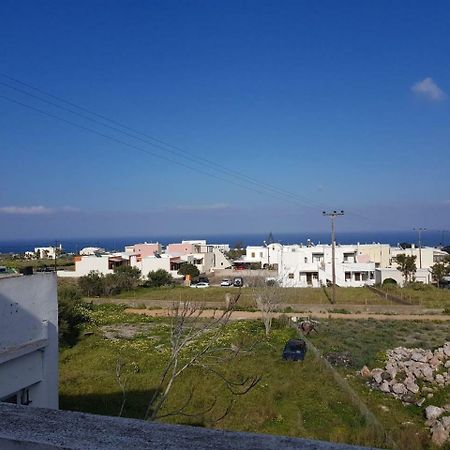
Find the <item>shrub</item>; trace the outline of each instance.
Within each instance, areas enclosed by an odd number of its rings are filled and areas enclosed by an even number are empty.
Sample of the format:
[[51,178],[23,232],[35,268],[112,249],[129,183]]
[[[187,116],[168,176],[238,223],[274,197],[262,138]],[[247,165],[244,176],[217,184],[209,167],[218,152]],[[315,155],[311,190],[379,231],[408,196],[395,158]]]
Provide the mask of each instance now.
[[58,329],[59,341],[62,346],[71,346],[75,344],[78,339],[80,333],[81,325],[90,321],[90,307],[82,301],[80,292],[75,286],[67,286],[59,289],[58,294]]
[[383,281],[383,285],[397,285],[397,281],[395,279],[391,278],[387,278]]
[[188,263],[182,263],[178,272],[179,275],[187,276],[188,275],[192,277],[190,278],[195,278],[199,276],[200,273],[198,269],[195,265]]
[[90,297],[95,296],[99,296],[103,295],[104,291],[104,276],[97,272],[91,271],[88,275],[80,277],[78,281],[78,285],[82,294],[82,295]]
[[138,268],[126,265],[115,267],[114,272],[114,278],[111,278],[112,282],[115,283],[115,288],[119,290],[119,292],[123,290],[130,290],[134,289],[139,286],[141,276],[141,272]]
[[151,287],[156,287],[169,286],[175,284],[172,275],[165,270],[160,269],[158,270],[149,272],[147,279],[146,286]]

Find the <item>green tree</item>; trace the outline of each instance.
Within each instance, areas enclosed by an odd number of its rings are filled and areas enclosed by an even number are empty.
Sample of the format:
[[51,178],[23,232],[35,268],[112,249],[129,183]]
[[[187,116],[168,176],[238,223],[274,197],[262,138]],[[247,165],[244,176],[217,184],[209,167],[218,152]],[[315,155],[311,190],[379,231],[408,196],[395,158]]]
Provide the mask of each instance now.
[[450,255],[449,255],[442,261],[431,266],[431,272],[433,279],[437,282],[437,286],[440,288],[444,277],[449,276],[450,274]]
[[88,275],[83,276],[79,278],[78,282],[78,286],[81,292],[81,294],[88,297],[99,296],[103,295],[104,291],[104,276],[95,271],[91,271]]
[[410,255],[400,254],[396,256],[396,261],[398,264],[397,269],[401,272],[404,278],[405,283],[411,282],[414,280],[416,271],[417,269],[415,261],[416,261],[416,256]]
[[141,278],[141,272],[138,268],[126,265],[122,265],[114,268],[114,273],[115,277],[110,279],[111,281],[115,280],[117,287],[120,291],[125,290],[131,290],[137,288],[140,282]]
[[75,344],[80,334],[82,324],[89,322],[90,318],[90,306],[81,300],[81,294],[77,287],[72,286],[58,288],[58,331],[59,341],[61,346],[70,346]]
[[155,271],[150,271],[147,278],[146,286],[153,287],[169,286],[173,284],[173,279],[172,275],[163,269],[159,269]]
[[181,275],[185,276],[190,275],[192,279],[198,277],[200,273],[198,269],[195,265],[188,263],[181,263],[179,271],[178,269],[178,274]]

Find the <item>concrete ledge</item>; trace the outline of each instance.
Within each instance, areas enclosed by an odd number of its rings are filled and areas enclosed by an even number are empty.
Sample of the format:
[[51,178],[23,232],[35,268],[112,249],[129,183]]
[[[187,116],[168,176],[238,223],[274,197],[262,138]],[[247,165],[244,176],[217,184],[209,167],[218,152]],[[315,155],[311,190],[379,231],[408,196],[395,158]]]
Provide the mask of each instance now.
[[0,446],[1,450],[62,449],[114,450],[131,449],[173,450],[184,449],[217,450],[233,449],[248,450],[292,450],[296,449],[309,450],[341,450],[362,448],[346,445],[342,445],[326,442],[251,433],[230,432],[177,425],[169,425],[135,420],[73,412],[4,404],[0,405]]

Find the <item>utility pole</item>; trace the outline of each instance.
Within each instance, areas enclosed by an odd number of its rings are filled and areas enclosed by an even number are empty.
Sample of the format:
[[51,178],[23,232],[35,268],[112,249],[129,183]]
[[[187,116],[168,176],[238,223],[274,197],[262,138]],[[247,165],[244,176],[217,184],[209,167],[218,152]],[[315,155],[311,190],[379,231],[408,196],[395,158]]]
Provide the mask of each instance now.
[[335,221],[336,217],[344,215],[344,210],[338,211],[335,210],[330,212],[323,211],[323,216],[329,216],[331,219],[331,230],[332,252],[332,303],[335,304],[336,302],[336,277],[335,256],[335,246],[336,242],[335,235]]
[[445,247],[445,236],[447,232],[448,234],[448,230],[441,230],[441,244],[442,248]]
[[419,254],[419,267],[422,268],[422,253],[421,236],[422,232],[426,231],[426,228],[420,227],[416,227],[418,228],[413,228],[413,231],[417,231],[418,232],[418,236]]

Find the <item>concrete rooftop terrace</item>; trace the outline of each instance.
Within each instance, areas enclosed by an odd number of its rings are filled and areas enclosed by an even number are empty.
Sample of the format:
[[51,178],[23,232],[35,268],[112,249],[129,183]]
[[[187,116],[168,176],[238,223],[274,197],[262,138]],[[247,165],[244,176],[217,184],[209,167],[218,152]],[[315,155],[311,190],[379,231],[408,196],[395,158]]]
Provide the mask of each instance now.
[[187,426],[150,423],[140,420],[122,418],[40,408],[36,408],[0,403],[0,450],[32,450],[75,449],[104,450],[133,449],[172,450],[179,449],[220,450],[231,449],[248,450],[252,449],[265,450],[333,450],[358,449],[358,447],[327,442],[260,434],[222,431]]

